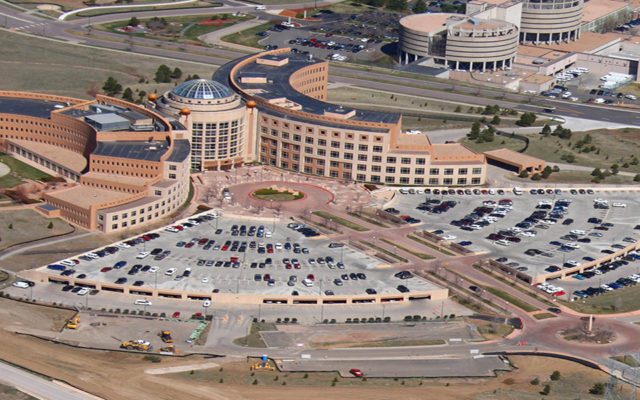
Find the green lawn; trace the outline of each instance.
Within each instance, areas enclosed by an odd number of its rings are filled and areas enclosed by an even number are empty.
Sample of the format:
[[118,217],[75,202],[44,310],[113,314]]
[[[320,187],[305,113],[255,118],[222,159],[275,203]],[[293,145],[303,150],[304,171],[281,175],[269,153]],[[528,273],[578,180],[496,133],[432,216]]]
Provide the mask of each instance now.
[[618,356],[614,356],[610,358],[617,361],[618,361],[627,365],[631,367],[635,368],[640,366],[640,364],[636,358],[632,355],[628,355]]
[[167,2],[166,6],[133,7],[129,8],[109,9],[98,9],[85,11],[69,16],[68,20],[91,17],[109,14],[118,14],[135,12],[163,10],[182,9],[204,8],[209,7],[220,6],[220,3],[209,2],[205,1],[197,1],[197,2],[175,5],[171,5],[171,2]]
[[[73,231],[73,228],[67,223],[60,219],[48,219],[37,212],[29,209],[24,210],[0,211],[0,250],[6,248],[11,245],[31,240],[40,239]],[[53,224],[52,228],[47,228],[51,222]]]
[[313,214],[327,220],[331,220],[338,224],[359,232],[369,231],[369,229],[363,226],[351,221],[335,215],[325,211],[314,211]]
[[499,136],[495,136],[494,140],[490,142],[477,143],[476,141],[465,138],[460,141],[466,147],[476,152],[481,153],[501,148],[506,148],[511,150],[518,151],[524,148],[525,144],[523,141],[511,138]]
[[484,287],[488,292],[500,298],[525,311],[530,312],[537,311],[539,309],[527,303],[520,299],[513,296],[512,295],[501,290],[493,287]]
[[4,153],[0,153],[0,162],[8,166],[11,170],[10,174],[0,177],[0,188],[11,188],[23,182],[23,180],[47,180],[52,178],[52,176],[14,158]]
[[264,47],[259,44],[259,40],[264,39],[256,34],[267,30],[274,25],[274,22],[268,22],[249,29],[226,36],[222,37],[222,41],[228,42],[251,47],[258,48]]

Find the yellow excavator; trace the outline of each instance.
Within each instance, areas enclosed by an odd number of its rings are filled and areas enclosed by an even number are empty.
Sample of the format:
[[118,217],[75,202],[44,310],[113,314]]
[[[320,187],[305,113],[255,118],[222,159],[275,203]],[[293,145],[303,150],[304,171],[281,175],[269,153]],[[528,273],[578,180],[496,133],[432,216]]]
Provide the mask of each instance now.
[[160,336],[161,340],[165,343],[174,343],[174,341],[172,337],[172,333],[173,332],[169,331],[164,330],[166,331],[161,331]]
[[150,342],[143,340],[129,340],[121,343],[120,347],[129,350],[148,351],[152,349]]
[[76,316],[68,320],[65,326],[68,329],[74,329],[74,330],[78,328],[80,323],[80,317],[78,316]]

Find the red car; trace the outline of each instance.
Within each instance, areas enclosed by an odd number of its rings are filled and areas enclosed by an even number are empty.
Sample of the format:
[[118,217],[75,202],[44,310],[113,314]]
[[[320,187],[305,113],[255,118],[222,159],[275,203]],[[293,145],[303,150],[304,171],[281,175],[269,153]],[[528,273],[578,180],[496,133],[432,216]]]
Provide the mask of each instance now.
[[357,368],[353,368],[348,371],[354,376],[357,377],[362,377],[364,376],[361,370]]
[[555,297],[560,297],[565,295],[566,293],[565,291],[561,290],[557,292],[552,293],[554,294],[551,294]]
[[112,270],[112,267],[105,267],[100,270],[100,271],[104,273],[109,271]]
[[178,311],[177,311],[172,314],[172,318],[180,318],[181,313]]
[[307,279],[311,280],[312,281],[316,280],[315,279],[314,275],[313,274],[309,274],[308,276],[307,274]]

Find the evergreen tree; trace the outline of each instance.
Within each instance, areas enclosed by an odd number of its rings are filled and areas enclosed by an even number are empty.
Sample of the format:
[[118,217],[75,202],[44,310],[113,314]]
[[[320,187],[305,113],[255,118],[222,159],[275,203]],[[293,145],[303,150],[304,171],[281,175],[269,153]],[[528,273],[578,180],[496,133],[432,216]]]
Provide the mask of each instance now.
[[170,68],[163,64],[158,67],[158,68],[155,74],[155,79],[156,83],[167,83],[171,82],[171,76],[172,72]]
[[387,0],[386,7],[387,9],[397,11],[402,11],[406,10],[407,6],[406,0]]
[[128,21],[127,25],[131,27],[136,27],[136,26],[140,25],[140,23],[139,19],[134,16]]
[[173,71],[171,75],[171,78],[176,79],[180,79],[182,75],[182,72],[180,68],[176,67]]
[[110,76],[111,77],[108,77],[103,86],[102,89],[108,96],[113,96],[122,92],[122,85],[114,78]]
[[419,13],[424,13],[428,10],[426,2],[423,0],[416,0],[413,7],[413,12],[418,14]]
[[122,95],[122,99],[130,102],[134,102],[133,93],[134,92],[130,89],[132,88],[127,87],[124,91]]

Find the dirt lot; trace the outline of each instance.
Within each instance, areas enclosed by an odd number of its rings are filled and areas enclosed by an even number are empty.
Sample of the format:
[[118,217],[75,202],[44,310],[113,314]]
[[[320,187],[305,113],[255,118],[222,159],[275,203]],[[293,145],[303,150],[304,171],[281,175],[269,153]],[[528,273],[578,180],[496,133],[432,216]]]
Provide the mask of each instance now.
[[[256,372],[252,377],[248,361],[215,359],[222,364],[222,368],[167,375],[150,375],[143,372],[149,368],[199,364],[212,361],[201,357],[177,359],[163,358],[160,364],[152,364],[139,355],[75,349],[23,336],[18,336],[0,329],[0,358],[68,382],[92,393],[111,400],[138,398],[171,399],[183,398],[200,399],[276,399],[283,400],[304,398],[309,400],[326,399],[329,389],[331,398],[366,399],[387,399],[395,396],[401,388],[403,399],[423,399],[427,396],[439,399],[539,399],[542,386],[549,382],[551,387],[550,399],[597,398],[586,394],[594,382],[606,382],[608,378],[605,374],[569,362],[542,358],[513,357],[513,361],[519,369],[495,379],[451,380],[408,380],[404,382],[391,379],[370,379],[366,381],[339,378],[335,387],[330,386],[336,376],[330,373],[310,374],[306,379],[302,373]],[[55,326],[62,316],[47,309],[0,299],[0,322],[3,326],[12,323],[33,324],[36,320],[38,326]],[[561,372],[560,381],[550,382],[549,375],[554,369]],[[535,377],[542,381],[539,386],[530,383]],[[283,390],[282,384],[287,381],[287,390]]]

